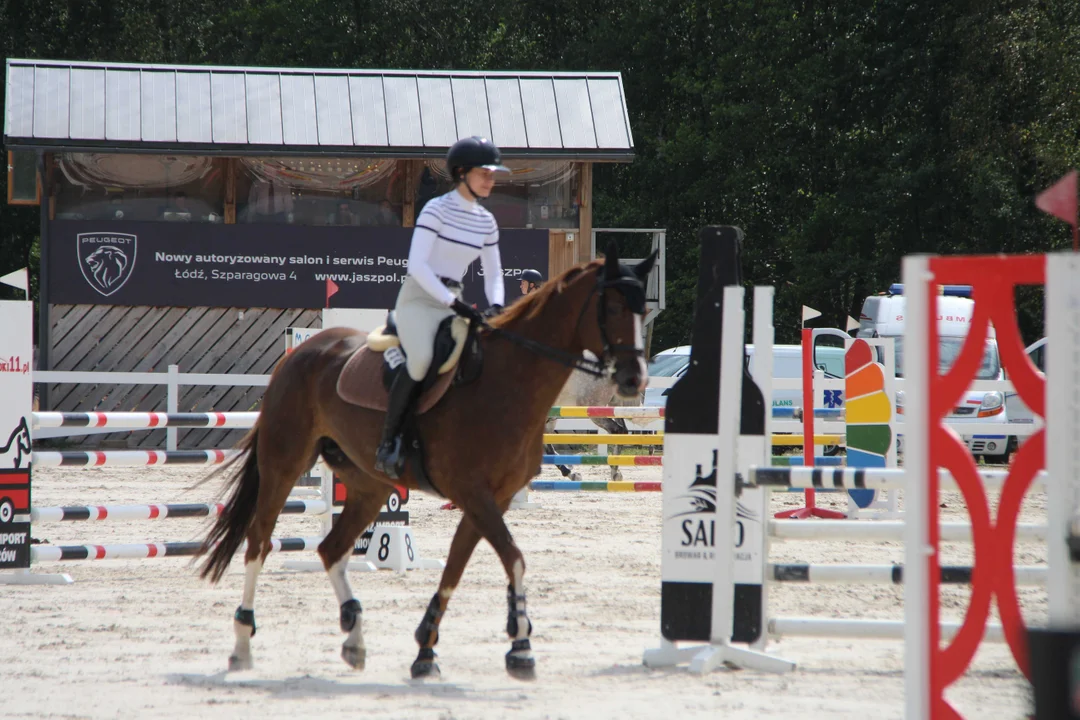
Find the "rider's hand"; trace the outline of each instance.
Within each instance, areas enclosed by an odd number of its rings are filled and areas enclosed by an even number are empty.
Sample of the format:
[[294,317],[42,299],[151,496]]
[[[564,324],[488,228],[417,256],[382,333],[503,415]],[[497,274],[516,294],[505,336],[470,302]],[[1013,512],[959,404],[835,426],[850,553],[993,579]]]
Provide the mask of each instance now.
[[459,299],[455,299],[451,308],[455,313],[464,318],[470,320],[479,324],[483,324],[484,320],[482,313],[475,308],[465,303]]
[[503,312],[503,306],[498,304],[492,305],[483,312],[483,316],[489,319],[495,317]]

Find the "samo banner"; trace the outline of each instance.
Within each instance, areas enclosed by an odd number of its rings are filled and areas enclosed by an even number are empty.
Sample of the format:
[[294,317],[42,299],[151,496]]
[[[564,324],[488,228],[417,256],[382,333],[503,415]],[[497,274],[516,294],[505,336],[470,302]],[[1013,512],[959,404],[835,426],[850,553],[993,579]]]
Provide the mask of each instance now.
[[[348,308],[387,309],[393,306],[405,275],[412,228],[391,227],[325,227],[259,224],[227,225],[153,222],[56,221],[49,224],[48,245],[49,302],[59,304],[96,304],[125,306],[320,308],[327,306],[328,280],[338,287],[330,306]],[[524,269],[533,268],[546,274],[548,266],[548,230],[513,229],[500,232],[500,248],[508,303],[520,294],[516,279]],[[465,300],[486,308],[481,265],[477,260],[465,277]]]

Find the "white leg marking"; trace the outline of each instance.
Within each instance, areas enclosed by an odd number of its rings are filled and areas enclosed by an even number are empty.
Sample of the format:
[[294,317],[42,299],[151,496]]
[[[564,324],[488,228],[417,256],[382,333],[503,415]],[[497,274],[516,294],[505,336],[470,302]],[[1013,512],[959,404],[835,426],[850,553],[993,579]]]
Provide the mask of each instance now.
[[[345,554],[328,569],[328,576],[335,593],[339,606],[354,597],[347,575],[347,568],[351,555],[351,548]],[[365,644],[362,629],[363,620],[362,615],[358,615],[354,625],[343,643],[343,648],[352,648],[365,649]]]
[[335,593],[339,606],[354,597],[347,576],[347,568],[351,552],[347,552],[327,570],[330,582]]
[[[251,640],[252,628],[234,620],[234,632],[236,640],[234,650],[230,659],[230,669],[239,670],[252,668]],[[246,610],[254,610],[254,599],[257,579],[263,564],[262,557],[258,557],[245,565],[245,576],[241,607]]]
[[259,557],[245,565],[245,578],[241,606],[245,609],[254,609],[253,605],[257,578],[261,571],[263,564],[263,558]]
[[516,597],[516,610],[520,613],[518,617],[517,632],[515,640],[521,640],[529,637],[529,622],[526,612],[526,605],[524,597],[523,577],[524,571],[523,560],[517,559],[513,566],[513,581],[514,593]]

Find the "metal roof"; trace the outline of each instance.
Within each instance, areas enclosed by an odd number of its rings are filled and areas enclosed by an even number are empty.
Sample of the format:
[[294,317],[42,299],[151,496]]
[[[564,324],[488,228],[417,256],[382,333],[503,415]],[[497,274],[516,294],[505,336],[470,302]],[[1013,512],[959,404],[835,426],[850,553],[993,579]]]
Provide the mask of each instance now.
[[8,147],[93,151],[187,152],[239,155],[307,154],[370,154],[425,157],[440,156],[459,136],[487,136],[510,157],[546,157],[588,160],[631,160],[633,143],[620,73],[340,70],[147,65],[8,59],[6,73],[4,140]]

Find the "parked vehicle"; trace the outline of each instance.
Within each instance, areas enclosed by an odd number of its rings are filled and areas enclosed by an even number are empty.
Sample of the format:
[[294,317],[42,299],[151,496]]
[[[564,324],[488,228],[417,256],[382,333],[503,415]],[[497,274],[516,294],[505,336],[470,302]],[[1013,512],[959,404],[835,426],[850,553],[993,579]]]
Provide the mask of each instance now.
[[[1032,424],[1036,421],[1032,410],[1023,402],[1015,391],[1011,391],[1006,394],[1006,408],[1009,422],[1015,424]],[[1045,374],[1045,361],[1047,349],[1047,338],[1042,338],[1026,348],[1025,352],[1039,371]]]
[[[644,405],[666,405],[667,390],[688,370],[690,359],[690,346],[679,346],[656,354],[649,362],[649,385],[645,392]],[[800,345],[774,345],[773,350],[773,378],[778,379],[802,379],[802,350]],[[821,363],[834,373],[833,377],[843,377],[843,348],[823,348],[816,359]],[[802,407],[802,391],[798,389],[774,389],[772,407]],[[754,344],[748,344],[745,348],[753,377]]]
[[[947,422],[986,424],[986,433],[960,434],[973,455],[997,459],[1006,458],[1016,445],[1016,439],[1007,435],[1008,415],[1005,404],[1005,393],[998,391],[969,391],[946,418]],[[893,284],[887,293],[866,298],[861,314],[858,338],[890,337],[894,339],[896,376],[903,377],[905,300],[902,284]],[[946,372],[956,360],[970,328],[974,309],[974,302],[970,297],[970,286],[945,286],[937,301],[940,372]],[[980,380],[1004,380],[1004,375],[999,357],[995,330],[990,326],[981,363],[975,377]],[[903,414],[904,392],[899,392],[896,399],[898,416]],[[898,436],[898,448],[902,448],[902,436]]]

